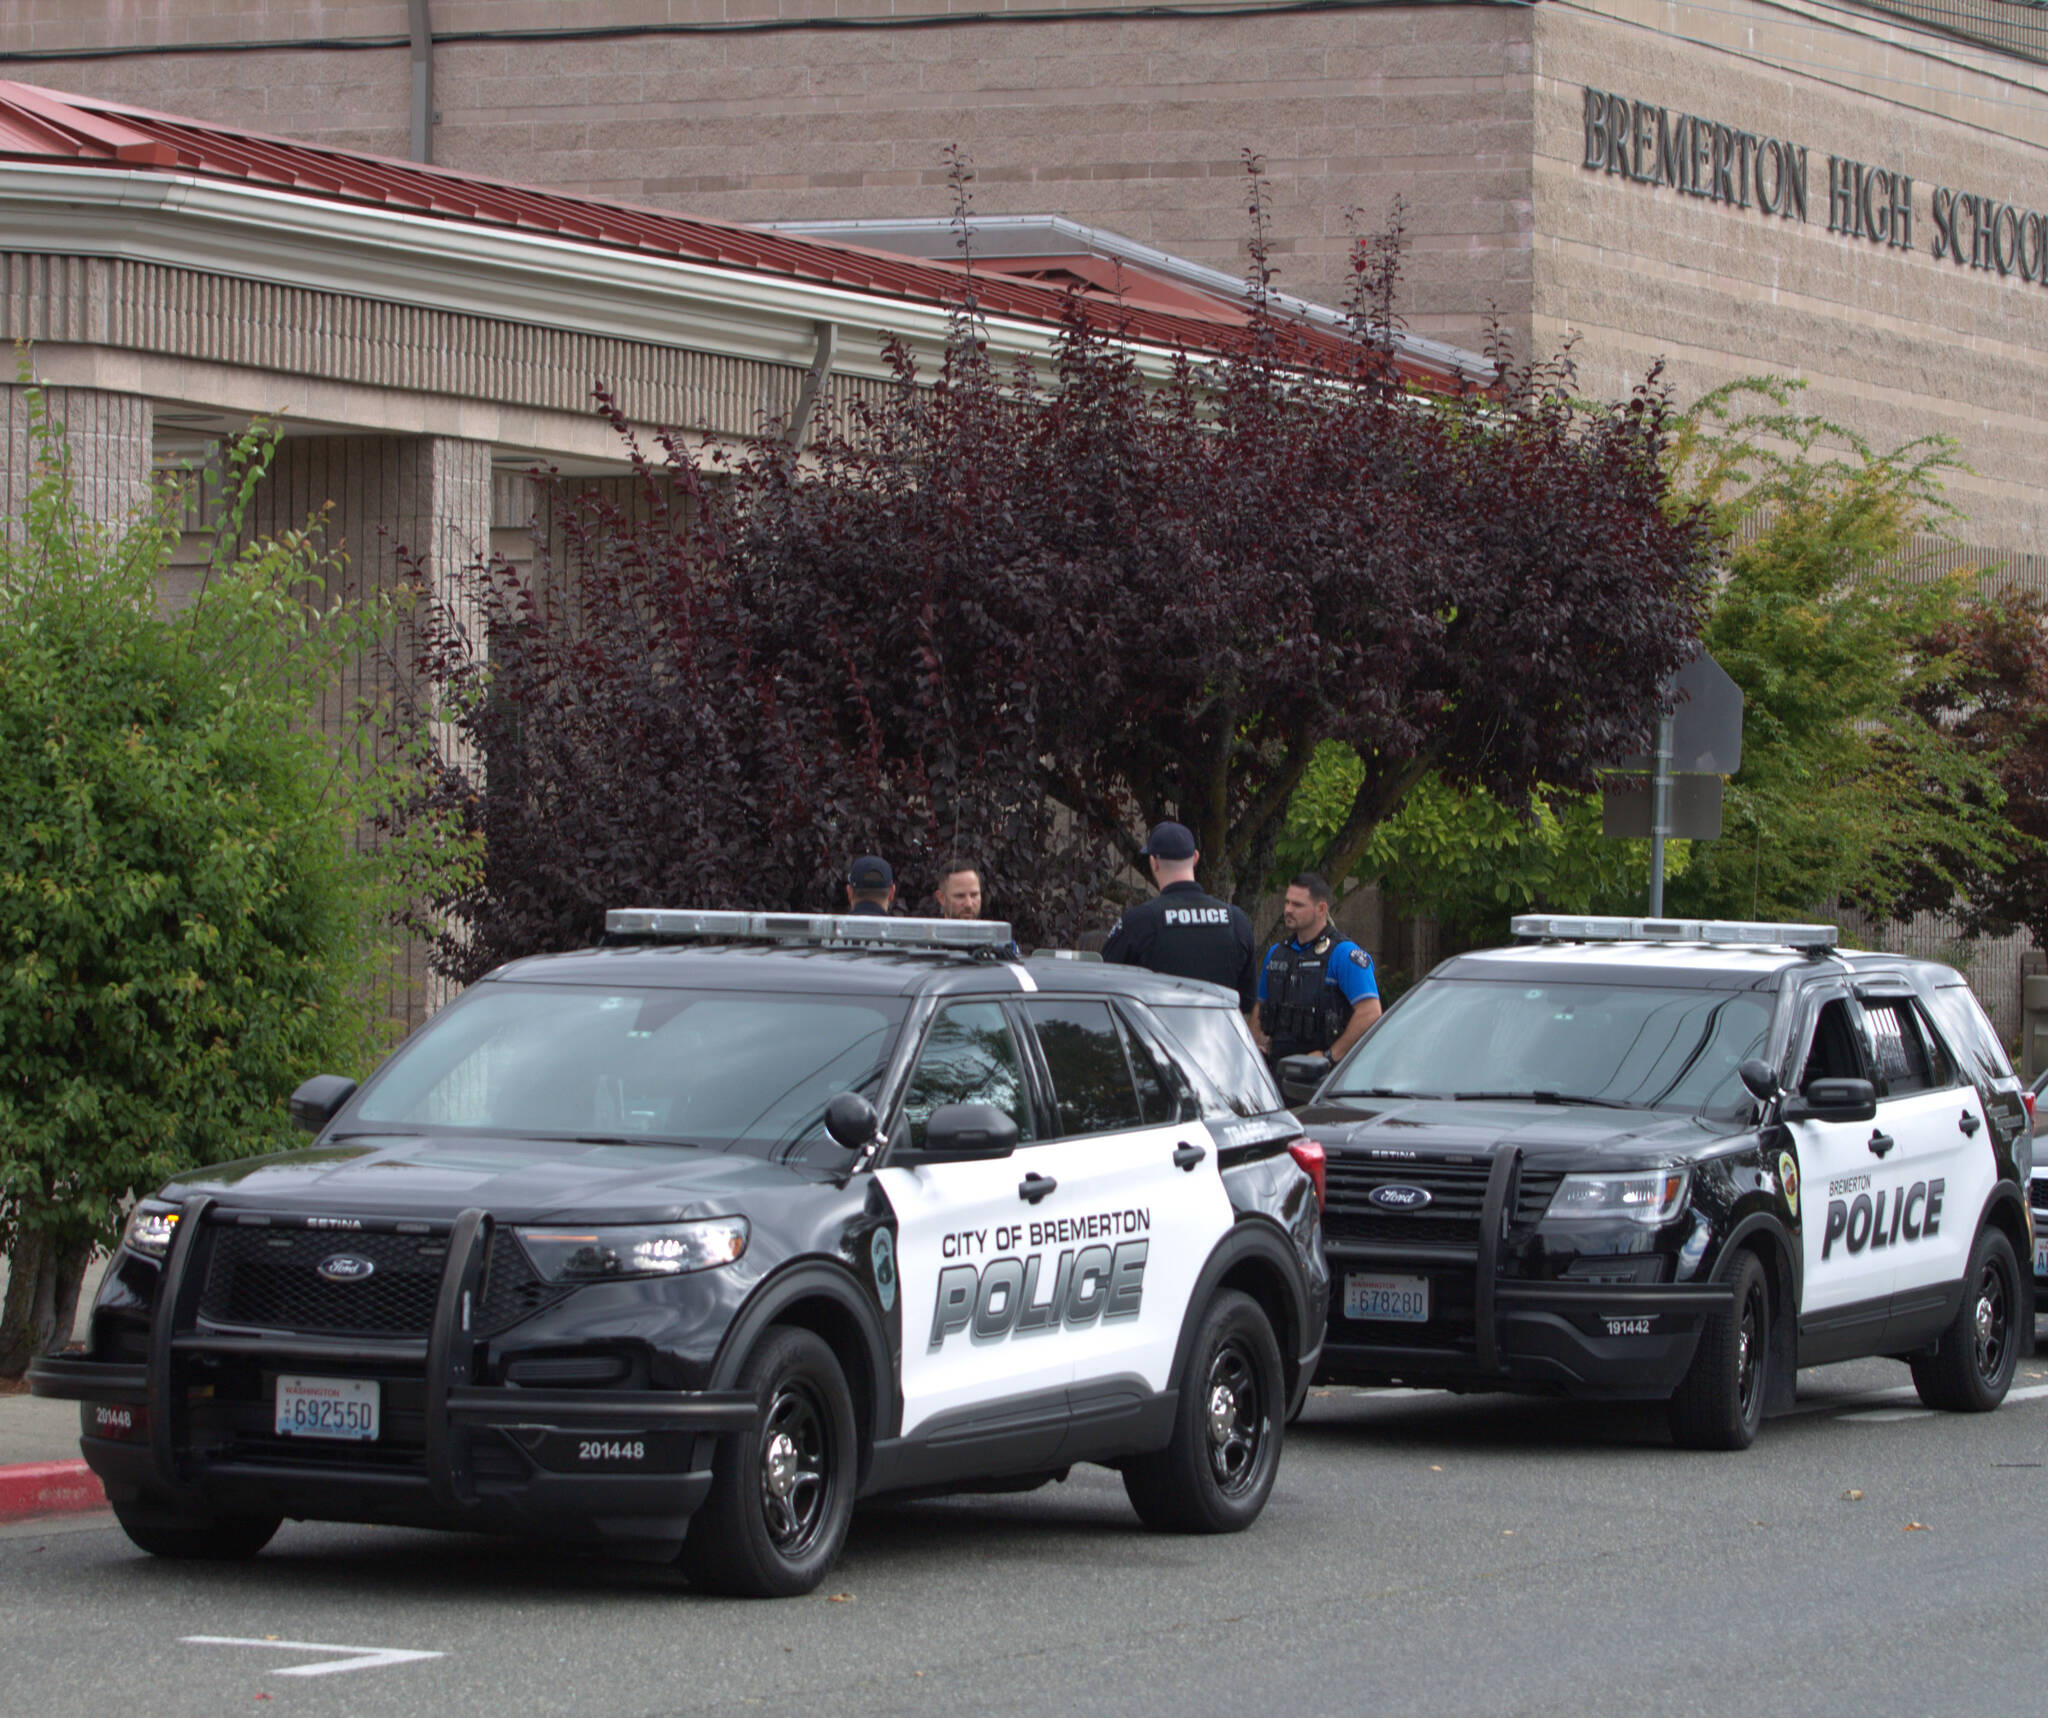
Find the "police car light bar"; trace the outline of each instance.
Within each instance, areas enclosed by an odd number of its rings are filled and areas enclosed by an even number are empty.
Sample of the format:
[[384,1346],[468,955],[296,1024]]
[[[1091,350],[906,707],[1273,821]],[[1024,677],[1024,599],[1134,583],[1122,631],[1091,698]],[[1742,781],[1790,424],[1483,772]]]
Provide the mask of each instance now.
[[1511,919],[1511,933],[1523,939],[1593,942],[1621,941],[1785,946],[1806,954],[1819,954],[1835,948],[1839,931],[1832,925],[1704,920],[1642,919],[1557,915],[1517,915]]
[[607,935],[726,941],[853,942],[914,948],[1009,949],[1013,939],[1008,922],[887,917],[873,914],[805,914],[710,910],[637,908],[609,910],[606,915]]

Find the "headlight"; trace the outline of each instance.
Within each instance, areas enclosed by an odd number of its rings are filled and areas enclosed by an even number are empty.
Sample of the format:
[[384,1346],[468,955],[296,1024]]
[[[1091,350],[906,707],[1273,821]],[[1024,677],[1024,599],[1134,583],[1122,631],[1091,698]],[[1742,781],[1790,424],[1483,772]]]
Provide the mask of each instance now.
[[1669,1221],[1684,1208],[1689,1173],[1679,1168],[1619,1174],[1569,1174],[1564,1177],[1545,1212],[1544,1222],[1629,1218],[1649,1226]]
[[167,1254],[179,1217],[178,1209],[153,1201],[145,1201],[137,1205],[131,1213],[122,1237],[122,1245],[142,1257],[162,1260]]
[[580,1229],[522,1228],[515,1231],[537,1270],[551,1282],[595,1282],[637,1277],[677,1275],[719,1267],[737,1260],[746,1249],[750,1228],[745,1218],[731,1217],[652,1226],[595,1226]]

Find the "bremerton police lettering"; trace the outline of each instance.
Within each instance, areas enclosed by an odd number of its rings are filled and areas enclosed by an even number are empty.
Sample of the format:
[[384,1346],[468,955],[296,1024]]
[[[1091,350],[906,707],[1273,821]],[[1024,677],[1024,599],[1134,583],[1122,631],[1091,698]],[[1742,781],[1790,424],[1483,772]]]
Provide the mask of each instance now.
[[1938,1234],[1946,1179],[1938,1178],[1913,1184],[1908,1188],[1878,1188],[1874,1193],[1858,1193],[1852,1200],[1836,1198],[1829,1202],[1821,1258],[1827,1260],[1838,1238],[1849,1254],[1932,1238]]
[[1045,1253],[995,1258],[979,1269],[971,1264],[950,1265],[939,1274],[929,1348],[938,1351],[948,1338],[971,1330],[971,1341],[986,1343],[1136,1317],[1140,1311],[1149,1240],[1129,1240],[1112,1249],[1104,1244],[1062,1251],[1041,1299]]

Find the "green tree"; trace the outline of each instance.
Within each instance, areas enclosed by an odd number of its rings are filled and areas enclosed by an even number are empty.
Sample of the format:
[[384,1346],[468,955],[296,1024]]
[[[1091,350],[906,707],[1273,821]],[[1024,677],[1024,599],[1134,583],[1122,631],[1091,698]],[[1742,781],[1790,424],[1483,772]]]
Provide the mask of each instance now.
[[320,706],[345,666],[387,648],[401,613],[389,598],[345,606],[323,596],[335,564],[314,530],[241,544],[242,513],[275,442],[256,432],[231,449],[208,569],[192,602],[166,613],[163,576],[178,542],[182,495],[170,484],[118,526],[96,524],[77,501],[65,439],[30,390],[36,464],[26,504],[0,537],[0,1238],[11,1264],[0,1328],[0,1376],[69,1339],[81,1273],[93,1246],[111,1241],[124,1199],[191,1165],[250,1155],[284,1138],[288,1092],[311,1071],[365,1069],[387,1033],[375,992],[387,972],[391,914],[404,893],[468,861],[463,847],[418,824],[401,844],[360,841],[407,783],[403,759],[376,758],[382,718],[358,708],[331,734],[320,723]]

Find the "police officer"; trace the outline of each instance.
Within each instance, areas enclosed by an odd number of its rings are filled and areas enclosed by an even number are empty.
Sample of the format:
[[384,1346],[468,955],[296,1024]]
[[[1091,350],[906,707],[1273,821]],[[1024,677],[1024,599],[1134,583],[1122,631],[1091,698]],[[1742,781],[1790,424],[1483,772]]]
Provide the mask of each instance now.
[[846,888],[849,914],[886,916],[895,900],[896,888],[892,869],[886,860],[874,855],[866,855],[854,859],[847,874]]
[[1156,824],[1140,851],[1160,892],[1157,898],[1127,910],[1112,929],[1101,950],[1104,962],[1142,966],[1163,974],[1205,980],[1235,991],[1248,1016],[1257,1002],[1257,951],[1249,918],[1241,909],[1206,894],[1193,879],[1199,855],[1193,833],[1179,822]]
[[1289,936],[1268,950],[1257,980],[1259,1004],[1252,1030],[1274,1066],[1285,1056],[1321,1053],[1329,1063],[1339,1059],[1382,1013],[1371,957],[1354,942],[1340,938],[1330,925],[1331,889],[1321,876],[1303,872],[1287,887],[1281,915]]

